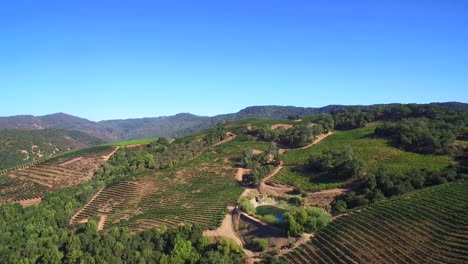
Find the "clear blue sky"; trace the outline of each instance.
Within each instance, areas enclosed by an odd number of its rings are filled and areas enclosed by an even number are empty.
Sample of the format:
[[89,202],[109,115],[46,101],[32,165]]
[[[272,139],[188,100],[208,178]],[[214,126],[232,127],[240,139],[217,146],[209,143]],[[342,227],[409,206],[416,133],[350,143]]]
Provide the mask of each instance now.
[[39,115],[57,112],[63,112],[95,120],[167,115],[183,112],[206,115],[234,112],[251,105],[273,105],[320,106],[331,104],[367,104],[397,102],[468,101],[468,1],[428,0],[310,1],[241,0],[141,1],[137,0],[119,1],[82,0],[72,1],[5,0],[0,2],[0,86],[2,98],[0,116],[23,114]]

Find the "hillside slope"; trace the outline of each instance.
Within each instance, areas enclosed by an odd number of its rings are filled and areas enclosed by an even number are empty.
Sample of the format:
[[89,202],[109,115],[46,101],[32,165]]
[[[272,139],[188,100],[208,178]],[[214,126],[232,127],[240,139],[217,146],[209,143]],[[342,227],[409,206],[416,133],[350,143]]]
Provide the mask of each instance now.
[[464,181],[432,187],[405,197],[401,197],[382,202],[361,212],[357,211],[341,217],[316,234],[311,241],[298,248],[282,257],[285,262],[293,264],[300,263],[468,263],[468,248],[466,243],[468,239],[467,211],[468,201],[466,194],[468,190],[468,181]]
[[67,153],[48,159],[14,169],[5,171],[0,174],[0,205],[7,203],[19,203],[26,206],[39,203],[44,195],[67,187],[79,185],[83,181],[92,179],[98,168],[112,156],[118,148],[111,146],[97,146]]
[[30,162],[53,155],[71,150],[79,149],[104,143],[104,141],[100,139],[79,131],[73,131],[45,129],[46,130],[0,130],[0,170],[16,166],[21,164]]

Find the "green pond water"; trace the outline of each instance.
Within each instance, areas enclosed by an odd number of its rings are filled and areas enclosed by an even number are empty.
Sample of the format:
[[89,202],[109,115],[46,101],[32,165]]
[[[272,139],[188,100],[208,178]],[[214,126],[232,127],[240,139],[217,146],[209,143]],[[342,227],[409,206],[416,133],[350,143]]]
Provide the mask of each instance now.
[[263,216],[268,215],[273,215],[277,218],[280,223],[284,221],[284,217],[283,214],[287,211],[283,209],[275,206],[269,205],[262,205],[257,207],[256,208],[256,214],[259,215]]

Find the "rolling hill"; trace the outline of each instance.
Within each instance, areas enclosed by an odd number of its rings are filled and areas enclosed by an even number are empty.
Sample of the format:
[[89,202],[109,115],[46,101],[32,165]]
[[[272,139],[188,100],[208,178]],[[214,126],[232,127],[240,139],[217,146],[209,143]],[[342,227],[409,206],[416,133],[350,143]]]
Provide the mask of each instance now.
[[70,131],[58,129],[45,129],[41,130],[0,130],[0,170],[20,165],[24,163],[28,163],[54,155],[72,150],[80,149],[104,143],[103,140],[79,131]]

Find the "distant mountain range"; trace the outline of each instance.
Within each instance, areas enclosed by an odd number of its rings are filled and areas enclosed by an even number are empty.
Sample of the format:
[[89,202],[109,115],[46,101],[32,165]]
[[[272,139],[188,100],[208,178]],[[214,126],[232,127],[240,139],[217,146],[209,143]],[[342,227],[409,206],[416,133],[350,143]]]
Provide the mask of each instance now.
[[[211,117],[205,116],[199,116],[187,113],[182,113],[170,116],[116,120],[110,120],[95,122],[82,118],[61,113],[39,116],[25,115],[6,117],[0,117],[0,130],[10,129],[27,130],[60,129],[70,131],[80,131],[105,141],[131,140],[136,139],[156,137],[179,137],[195,133],[214,126],[219,123],[227,121],[231,121],[254,117],[274,119],[285,119],[289,116],[293,115],[304,116],[326,113],[330,113],[334,110],[351,107],[365,108],[370,106],[328,105],[328,106],[315,108],[311,107],[277,106],[256,106],[248,107],[236,113],[226,114]],[[456,102],[449,102],[445,103],[431,103],[433,104],[450,108],[456,110],[468,109],[468,104]],[[383,106],[391,106],[396,104],[386,104]]]

